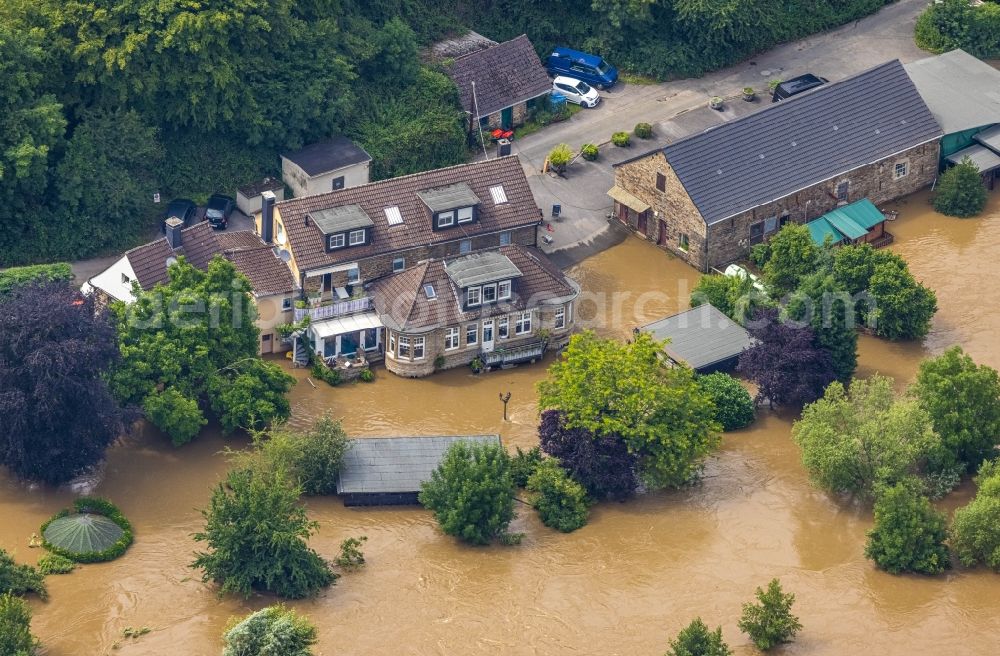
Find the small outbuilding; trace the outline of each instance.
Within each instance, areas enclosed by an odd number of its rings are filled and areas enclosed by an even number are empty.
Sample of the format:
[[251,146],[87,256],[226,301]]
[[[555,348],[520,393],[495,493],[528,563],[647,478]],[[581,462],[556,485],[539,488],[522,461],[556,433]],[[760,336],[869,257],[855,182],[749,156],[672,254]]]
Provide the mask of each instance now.
[[664,349],[671,362],[686,364],[700,374],[735,368],[740,354],[752,345],[753,340],[745,329],[710,304],[705,304],[643,326],[640,330],[649,334],[658,341],[669,340]]
[[459,441],[501,445],[500,435],[470,436],[390,437],[360,438],[352,440],[344,456],[337,484],[337,491],[346,506],[410,505],[419,503],[418,496],[422,483],[429,479],[450,447]]
[[276,202],[284,199],[284,183],[279,179],[272,177],[266,177],[253,183],[238,188],[236,198],[237,208],[248,217],[252,217],[261,211],[262,205],[262,194],[268,190],[275,195]]
[[370,164],[373,159],[365,150],[346,137],[339,135],[327,140],[311,144],[299,150],[282,154],[282,178],[295,197],[309,196],[369,183]]
[[838,208],[806,224],[815,243],[821,246],[825,244],[828,238],[834,246],[845,243],[852,244],[869,243],[877,249],[892,243],[894,236],[885,229],[886,216],[869,199],[862,199]]

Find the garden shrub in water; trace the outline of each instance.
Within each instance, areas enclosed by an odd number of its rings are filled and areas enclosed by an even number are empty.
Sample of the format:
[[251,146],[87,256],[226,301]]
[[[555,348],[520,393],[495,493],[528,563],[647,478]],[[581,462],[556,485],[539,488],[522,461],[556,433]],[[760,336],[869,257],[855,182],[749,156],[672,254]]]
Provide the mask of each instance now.
[[582,486],[571,478],[555,459],[550,458],[542,461],[528,480],[527,489],[537,494],[532,503],[538,512],[542,523],[551,528],[564,532],[571,532],[587,524],[588,512],[586,492]]
[[790,613],[796,595],[783,593],[780,583],[777,578],[770,581],[766,592],[758,587],[755,594],[757,601],[744,604],[741,618],[738,624],[739,629],[747,634],[758,649],[766,651],[780,644],[790,642],[802,627],[797,617]]
[[43,599],[48,597],[43,575],[34,568],[25,564],[17,564],[6,551],[0,548],[0,594],[12,594],[18,596],[22,596],[29,593],[34,593]]
[[724,431],[730,431],[746,427],[754,420],[755,403],[746,388],[735,378],[723,372],[715,372],[699,377],[697,380],[702,389],[712,397],[716,407],[715,419],[722,425]]
[[921,481],[911,478],[881,488],[874,508],[875,518],[874,528],[869,533],[864,555],[876,563],[878,567],[892,574],[907,572],[934,574],[942,572],[950,567],[950,556],[945,544],[948,534],[944,515],[933,507],[923,493]]
[[224,633],[225,646],[222,656],[312,656],[311,648],[317,641],[315,628],[308,620],[294,611],[279,605],[270,606],[246,616],[230,626]]

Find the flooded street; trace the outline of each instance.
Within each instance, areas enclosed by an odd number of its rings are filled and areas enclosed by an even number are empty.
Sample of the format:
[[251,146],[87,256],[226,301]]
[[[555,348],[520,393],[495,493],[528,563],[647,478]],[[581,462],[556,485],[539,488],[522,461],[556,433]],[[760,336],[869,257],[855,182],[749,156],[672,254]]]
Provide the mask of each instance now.
[[[871,510],[838,504],[810,486],[790,436],[791,417],[764,413],[749,429],[725,435],[721,450],[709,460],[704,483],[690,490],[651,494],[623,504],[604,503],[594,508],[588,525],[569,536],[546,529],[525,506],[511,528],[528,534],[520,547],[471,548],[439,533],[430,513],[418,508],[346,509],[337,498],[309,498],[310,515],[322,525],[312,544],[324,556],[333,557],[345,536],[368,535],[365,569],[342,578],[316,599],[291,603],[317,624],[322,655],[578,654],[659,656],[670,638],[698,614],[712,627],[718,625],[738,655],[757,653],[736,627],[741,605],[774,576],[797,596],[795,610],[805,628],[783,654],[996,654],[1000,643],[1000,575],[962,570],[934,578],[893,576],[876,571],[862,554]],[[217,655],[227,620],[273,602],[272,598],[220,599],[189,565],[195,545],[189,535],[202,527],[201,509],[227,467],[218,451],[241,440],[225,440],[211,430],[179,450],[151,430],[110,451],[105,478],[95,493],[115,501],[135,525],[136,541],[124,557],[110,563],[84,566],[71,575],[48,577],[49,602],[34,601],[34,630],[49,656],[84,656],[108,654]],[[978,361],[1000,369],[1000,288],[982,273],[1000,258],[1000,192],[993,192],[986,215],[965,221],[935,215],[922,193],[899,205],[900,218],[887,226],[916,278],[936,290],[940,309],[924,344],[893,344],[864,336],[860,341],[860,376],[877,371],[908,382],[922,359],[958,342]],[[403,380],[379,369],[376,383],[333,388],[301,382],[293,389],[293,425],[306,426],[327,410],[342,419],[349,433],[357,436],[499,433],[509,447],[537,444],[534,384],[545,374],[545,363],[475,376],[463,368],[419,380]],[[698,273],[651,246],[632,238],[570,270],[586,291],[578,315],[604,335],[626,337],[634,327],[685,308]],[[42,554],[26,545],[43,521],[73,498],[69,492],[27,489],[5,478],[0,480],[0,545],[21,561],[33,562]],[[134,641],[120,638],[124,626],[150,626],[152,632]],[[969,500],[968,484],[944,502],[949,510]],[[511,391],[510,421],[504,422],[498,394]]]

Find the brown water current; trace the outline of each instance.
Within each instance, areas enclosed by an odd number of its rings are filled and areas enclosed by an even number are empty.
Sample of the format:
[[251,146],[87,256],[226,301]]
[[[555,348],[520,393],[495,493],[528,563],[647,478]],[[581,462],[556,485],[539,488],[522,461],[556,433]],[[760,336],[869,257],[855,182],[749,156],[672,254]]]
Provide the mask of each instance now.
[[[291,603],[319,627],[318,655],[564,654],[655,655],[664,653],[668,639],[697,615],[722,631],[738,654],[756,653],[736,627],[742,603],[774,576],[797,595],[795,609],[805,629],[783,654],[997,654],[1000,647],[1000,575],[962,569],[940,577],[893,576],[876,571],[862,553],[871,510],[834,501],[810,486],[789,433],[793,417],[764,412],[750,429],[725,435],[721,450],[708,461],[704,482],[691,490],[648,494],[629,502],[598,504],[587,526],[569,536],[545,529],[523,505],[513,528],[528,534],[520,547],[470,548],[440,533],[429,513],[419,508],[346,509],[337,498],[309,498],[309,513],[322,525],[311,545],[331,558],[345,536],[367,535],[365,569],[345,576],[316,599]],[[50,656],[110,654],[213,655],[221,652],[220,636],[229,618],[267,605],[271,598],[222,599],[188,567],[196,545],[189,536],[204,524],[199,512],[227,468],[221,448],[244,443],[210,431],[178,450],[150,429],[110,450],[104,478],[95,493],[116,501],[135,525],[136,544],[117,562],[85,566],[70,575],[49,577],[50,601],[33,601],[35,631]],[[915,276],[937,291],[940,310],[924,344],[893,344],[867,337],[860,340],[861,376],[878,371],[908,383],[921,359],[958,342],[977,360],[1000,369],[1000,290],[989,272],[1000,259],[1000,193],[993,193],[985,216],[965,221],[934,214],[924,193],[899,204],[900,218],[888,227],[898,238],[892,248],[907,259]],[[300,382],[293,391],[294,425],[305,426],[327,410],[342,418],[351,435],[499,433],[510,448],[537,443],[534,384],[545,374],[542,363],[475,377],[462,368],[421,380],[404,380],[379,370],[377,382],[333,389]],[[631,239],[571,269],[589,295],[578,310],[601,334],[625,337],[633,327],[684,308],[698,273],[647,244]],[[0,546],[31,563],[42,554],[27,547],[28,538],[48,516],[71,501],[70,491],[28,488],[0,477]],[[153,631],[135,641],[120,638],[123,626],[150,626]],[[948,510],[966,502],[973,489],[967,484],[943,503]],[[504,423],[498,394],[511,391],[510,420]]]

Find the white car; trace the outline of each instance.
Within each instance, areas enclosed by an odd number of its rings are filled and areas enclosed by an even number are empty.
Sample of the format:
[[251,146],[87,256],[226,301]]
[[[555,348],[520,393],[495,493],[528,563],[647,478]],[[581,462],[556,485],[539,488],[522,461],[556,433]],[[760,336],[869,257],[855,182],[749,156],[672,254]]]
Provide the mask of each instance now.
[[591,108],[595,107],[602,100],[597,90],[580,80],[573,78],[562,76],[557,76],[553,82],[553,92],[558,93],[566,97],[567,101],[576,104]]

